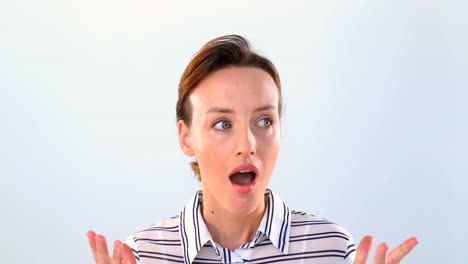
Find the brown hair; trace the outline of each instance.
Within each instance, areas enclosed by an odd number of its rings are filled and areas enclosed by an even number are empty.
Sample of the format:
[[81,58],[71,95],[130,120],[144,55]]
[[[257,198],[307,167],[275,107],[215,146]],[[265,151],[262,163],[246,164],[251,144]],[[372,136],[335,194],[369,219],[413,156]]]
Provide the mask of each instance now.
[[[282,106],[281,85],[279,75],[275,67],[271,61],[253,51],[248,40],[241,36],[237,35],[226,35],[214,39],[205,44],[200,51],[196,53],[186,68],[181,77],[178,89],[178,99],[176,107],[176,113],[177,121],[182,120],[190,127],[192,116],[192,107],[189,98],[190,95],[199,84],[204,79],[213,72],[232,66],[243,67],[256,67],[261,69],[268,73],[274,81],[278,89],[278,110],[280,118],[282,113]],[[195,161],[190,164],[192,169],[199,180],[201,180],[198,163]]]

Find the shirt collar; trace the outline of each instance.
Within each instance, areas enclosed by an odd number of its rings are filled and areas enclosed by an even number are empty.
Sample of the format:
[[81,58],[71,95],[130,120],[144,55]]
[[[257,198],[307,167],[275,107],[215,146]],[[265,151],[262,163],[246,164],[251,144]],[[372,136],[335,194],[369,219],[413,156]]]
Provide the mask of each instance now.
[[[201,204],[203,197],[202,191],[198,191],[195,195],[186,205],[180,214],[179,221],[181,241],[184,257],[184,263],[188,264],[192,263],[201,249],[207,242],[211,242],[218,255],[220,255],[204,221],[201,212]],[[268,238],[277,249],[285,254],[288,254],[290,228],[291,222],[290,211],[280,198],[274,194],[271,190],[267,189],[265,193],[265,198],[268,198],[268,203],[264,215],[257,231],[256,237],[254,241],[255,243],[264,235]]]
[[283,201],[269,189],[267,189],[265,195],[268,196],[268,201],[269,201],[265,210],[264,216],[260,224],[257,234],[260,233],[266,235],[277,249],[286,254],[288,253],[289,243],[289,239],[291,222],[290,211]]

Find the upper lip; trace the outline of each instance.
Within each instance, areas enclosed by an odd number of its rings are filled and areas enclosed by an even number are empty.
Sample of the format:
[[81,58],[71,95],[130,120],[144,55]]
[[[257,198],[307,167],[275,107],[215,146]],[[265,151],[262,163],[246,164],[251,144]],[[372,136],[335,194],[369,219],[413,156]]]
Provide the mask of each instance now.
[[254,165],[250,163],[246,164],[242,164],[236,167],[231,171],[230,175],[234,175],[233,174],[241,171],[242,170],[250,170],[254,172],[256,176],[257,174],[258,176],[258,168]]

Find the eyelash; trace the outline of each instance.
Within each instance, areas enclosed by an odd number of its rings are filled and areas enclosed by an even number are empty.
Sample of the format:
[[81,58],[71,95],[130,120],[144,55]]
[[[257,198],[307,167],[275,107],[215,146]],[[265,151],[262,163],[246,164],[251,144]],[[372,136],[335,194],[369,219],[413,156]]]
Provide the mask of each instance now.
[[[218,130],[226,130],[232,127],[232,126],[229,121],[222,119],[224,120],[219,120],[214,123],[213,128],[214,128]],[[272,126],[273,124],[273,120],[271,118],[265,117],[263,118],[261,118],[258,122],[257,120],[257,124],[261,121],[268,121],[269,123],[269,125],[263,126],[262,127],[268,128]],[[215,127],[219,124],[223,124],[224,121],[226,123],[230,126],[226,128],[217,128]]]

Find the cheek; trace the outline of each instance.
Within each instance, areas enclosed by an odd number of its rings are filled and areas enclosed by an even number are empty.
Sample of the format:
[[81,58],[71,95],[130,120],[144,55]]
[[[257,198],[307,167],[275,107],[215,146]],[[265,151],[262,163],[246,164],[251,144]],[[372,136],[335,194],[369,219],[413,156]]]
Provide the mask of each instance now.
[[259,156],[263,159],[265,163],[275,163],[278,155],[279,153],[280,142],[278,133],[273,132],[267,135],[262,136],[257,138],[257,152]]
[[195,150],[195,155],[201,167],[205,168],[205,171],[215,171],[222,170],[226,160],[228,160],[229,156],[232,152],[232,148],[231,139],[217,135],[207,135],[199,141]]
[[279,153],[279,143],[275,142],[269,142],[269,144],[265,147],[262,150],[262,155],[266,160],[266,162],[271,163],[275,163]]

